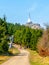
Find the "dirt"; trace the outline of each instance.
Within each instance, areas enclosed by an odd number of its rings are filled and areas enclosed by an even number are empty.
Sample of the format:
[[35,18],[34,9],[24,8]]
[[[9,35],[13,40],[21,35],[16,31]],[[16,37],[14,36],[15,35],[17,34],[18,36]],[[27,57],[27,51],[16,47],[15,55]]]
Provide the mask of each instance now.
[[[21,53],[16,56],[14,56],[7,61],[0,65],[30,65],[29,60],[29,52],[24,49],[20,49],[18,48],[20,52]],[[15,47],[17,47],[16,45]]]

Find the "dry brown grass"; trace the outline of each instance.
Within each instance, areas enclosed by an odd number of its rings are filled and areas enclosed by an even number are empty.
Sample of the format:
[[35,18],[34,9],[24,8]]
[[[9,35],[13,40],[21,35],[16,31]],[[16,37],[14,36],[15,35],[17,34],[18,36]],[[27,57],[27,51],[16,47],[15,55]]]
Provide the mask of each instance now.
[[40,56],[36,51],[30,50],[29,49],[30,55],[30,64],[33,65],[49,65],[49,56],[45,57]]
[[4,62],[10,58],[10,56],[0,56],[0,64]]

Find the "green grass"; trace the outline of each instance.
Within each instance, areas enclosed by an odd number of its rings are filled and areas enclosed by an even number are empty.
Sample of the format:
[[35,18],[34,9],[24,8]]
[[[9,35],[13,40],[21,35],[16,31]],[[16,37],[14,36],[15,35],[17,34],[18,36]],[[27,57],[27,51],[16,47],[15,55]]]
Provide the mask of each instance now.
[[41,65],[41,63],[37,62],[30,61],[31,65]]
[[49,65],[49,56],[45,57],[41,57],[36,51],[30,50],[29,49],[30,54],[29,59],[30,57],[30,65]]

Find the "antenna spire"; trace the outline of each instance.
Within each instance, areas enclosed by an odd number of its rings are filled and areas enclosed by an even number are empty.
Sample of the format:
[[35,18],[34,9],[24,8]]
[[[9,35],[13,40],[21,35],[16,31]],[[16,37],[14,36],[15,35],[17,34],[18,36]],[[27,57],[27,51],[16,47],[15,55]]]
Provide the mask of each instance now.
[[29,19],[30,17],[30,12],[29,14]]
[[30,16],[30,12],[29,14],[28,23],[32,22],[31,21]]

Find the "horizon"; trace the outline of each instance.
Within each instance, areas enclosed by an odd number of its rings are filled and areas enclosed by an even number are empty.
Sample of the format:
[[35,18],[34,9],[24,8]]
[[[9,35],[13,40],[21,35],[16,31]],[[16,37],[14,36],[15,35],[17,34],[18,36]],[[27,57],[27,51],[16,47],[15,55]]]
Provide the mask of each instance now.
[[39,0],[41,1],[37,0],[22,0],[24,1],[20,0],[22,1],[18,0],[9,0],[11,1],[7,0],[9,1],[5,0],[6,1],[2,0],[0,2],[0,17],[3,17],[4,13],[5,14],[7,18],[7,22],[14,23],[26,24],[29,16],[29,12],[30,14],[30,18],[31,16],[32,23],[37,23],[41,25],[43,28],[44,26],[44,24],[49,24],[49,0],[45,1],[46,0]]

